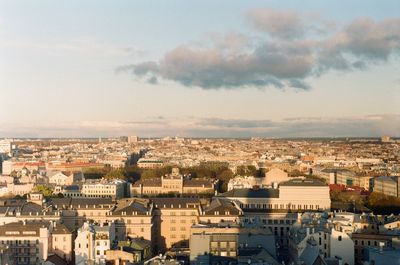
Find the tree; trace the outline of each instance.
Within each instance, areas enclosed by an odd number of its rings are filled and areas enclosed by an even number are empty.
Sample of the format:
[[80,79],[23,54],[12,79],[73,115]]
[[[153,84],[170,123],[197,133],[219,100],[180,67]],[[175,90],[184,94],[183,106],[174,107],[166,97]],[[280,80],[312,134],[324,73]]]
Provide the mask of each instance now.
[[237,169],[237,173],[238,175],[247,176],[252,176],[256,177],[260,175],[255,166],[251,165],[246,165],[248,166],[242,165],[244,166],[239,166]]
[[156,171],[152,169],[147,169],[149,170],[144,170],[141,175],[141,179],[148,179],[157,178],[157,176]]
[[397,198],[392,196],[388,196],[384,194],[375,192],[372,192],[368,198],[367,203],[367,207],[371,209],[377,214],[392,214],[390,213],[399,214],[400,212],[400,198]]
[[85,169],[83,173],[84,173],[85,179],[100,179],[104,177],[110,170],[109,168],[105,167],[103,168],[91,168]]
[[44,197],[52,197],[53,195],[53,191],[50,187],[43,185],[39,185],[35,186],[33,190],[34,192],[38,192],[42,193]]
[[127,178],[123,169],[117,168],[119,169],[113,169],[107,173],[104,177],[106,179],[119,179],[126,180]]
[[220,181],[219,185],[221,186],[219,187],[221,192],[226,192],[227,190],[228,184],[230,179],[233,178],[233,172],[229,169],[224,169],[219,175],[218,173],[217,179],[221,180]]

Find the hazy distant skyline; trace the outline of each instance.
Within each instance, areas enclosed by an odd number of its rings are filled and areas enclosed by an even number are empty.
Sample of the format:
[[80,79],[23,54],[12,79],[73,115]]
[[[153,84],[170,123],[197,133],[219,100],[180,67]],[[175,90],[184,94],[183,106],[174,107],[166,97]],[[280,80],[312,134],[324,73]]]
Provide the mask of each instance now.
[[386,135],[400,136],[400,5],[399,1],[248,1],[0,1],[0,104],[2,111],[0,118],[0,137],[88,137],[130,135],[143,136],[243,137],[260,136],[274,137],[373,136]]

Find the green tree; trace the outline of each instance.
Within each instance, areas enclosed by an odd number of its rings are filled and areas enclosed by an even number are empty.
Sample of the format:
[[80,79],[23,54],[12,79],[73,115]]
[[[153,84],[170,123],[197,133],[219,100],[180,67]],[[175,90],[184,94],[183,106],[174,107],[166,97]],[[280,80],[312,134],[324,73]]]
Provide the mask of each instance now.
[[149,170],[144,170],[141,175],[141,179],[148,179],[157,178],[157,176],[156,171],[152,169],[147,169]]
[[104,177],[104,178],[109,179],[116,179],[127,180],[127,178],[123,169],[121,168],[117,168],[119,169],[113,169],[107,173]]
[[228,184],[230,179],[233,178],[233,172],[229,169],[225,169],[220,173],[218,174],[217,179],[219,179],[220,183],[219,184],[219,190],[222,192],[226,192],[227,190]]
[[256,177],[260,175],[260,174],[256,168],[255,166],[251,165],[245,165],[237,167],[237,173],[238,175],[247,176],[252,176]]
[[51,197],[55,194],[53,194],[53,190],[49,187],[44,185],[38,185],[36,186],[35,186],[33,190],[34,192],[38,192],[42,193],[44,197]]

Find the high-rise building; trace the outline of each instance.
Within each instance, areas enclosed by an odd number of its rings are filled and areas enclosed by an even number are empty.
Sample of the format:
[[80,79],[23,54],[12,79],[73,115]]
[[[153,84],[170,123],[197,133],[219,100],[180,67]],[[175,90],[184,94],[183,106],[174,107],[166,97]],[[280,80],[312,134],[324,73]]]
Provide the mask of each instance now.
[[129,144],[133,143],[137,143],[139,141],[139,137],[137,136],[128,136],[128,143],[131,143]]
[[7,154],[11,154],[12,147],[12,143],[11,140],[5,139],[4,140],[0,140],[0,153]]

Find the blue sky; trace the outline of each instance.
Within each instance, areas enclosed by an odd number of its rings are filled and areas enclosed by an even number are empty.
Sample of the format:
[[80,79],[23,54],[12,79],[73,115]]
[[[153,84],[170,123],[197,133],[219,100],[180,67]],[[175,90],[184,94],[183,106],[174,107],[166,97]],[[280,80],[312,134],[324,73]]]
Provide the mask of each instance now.
[[281,137],[294,136],[378,136],[384,134],[400,136],[400,1],[313,1],[0,1],[0,104],[3,110],[0,119],[0,137],[28,137],[113,136],[135,134],[142,136],[202,136],[206,137],[267,136]]

